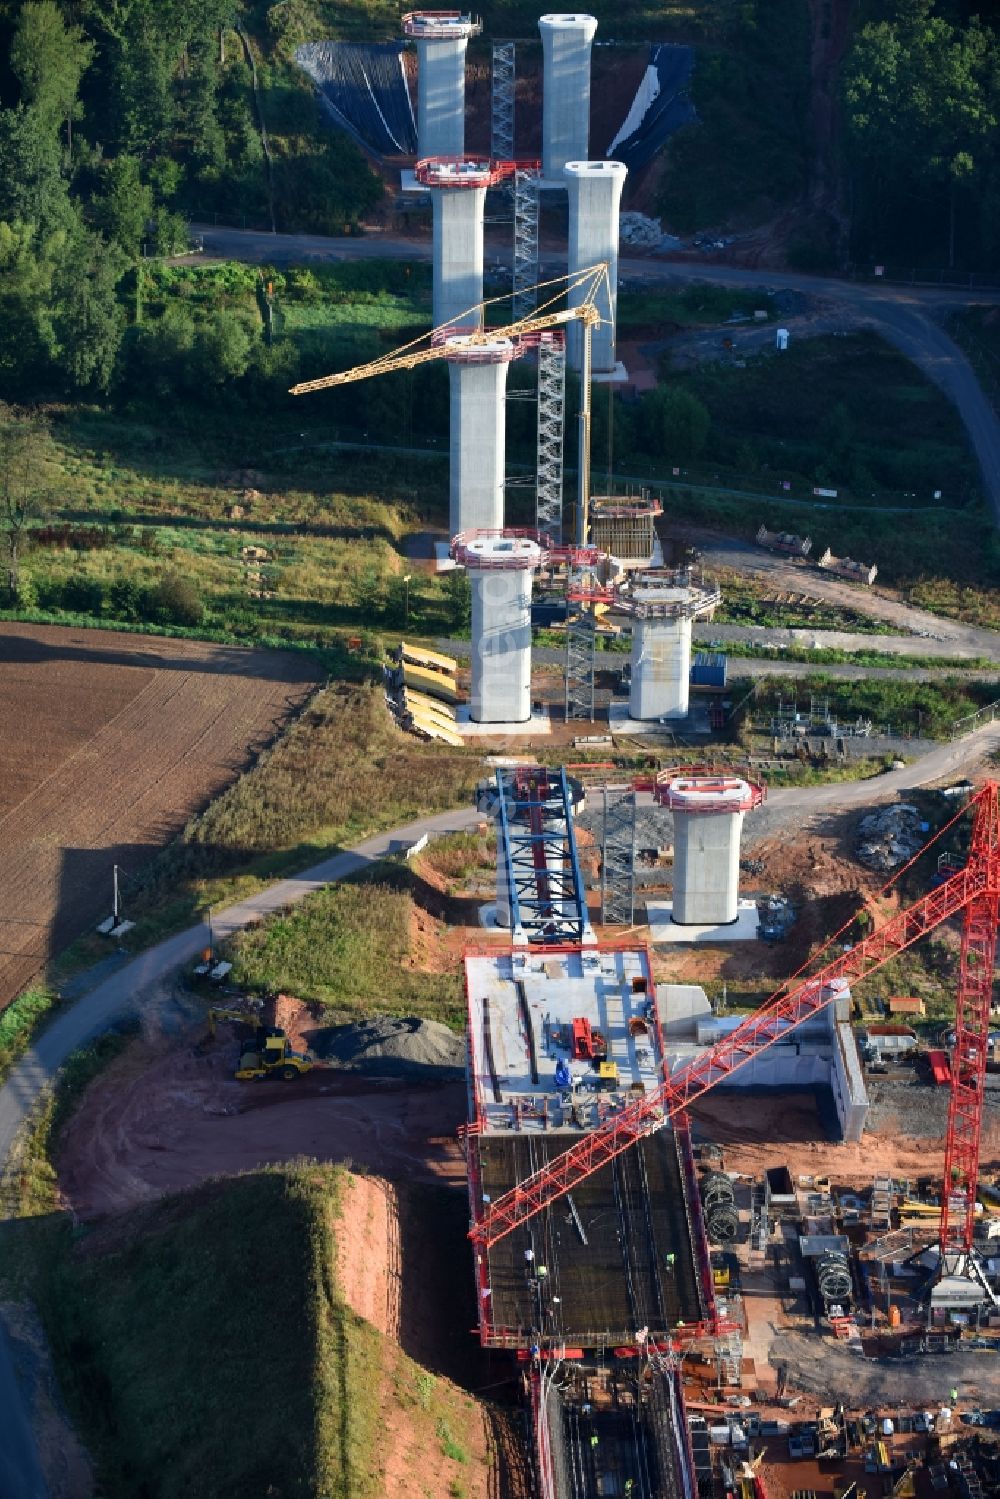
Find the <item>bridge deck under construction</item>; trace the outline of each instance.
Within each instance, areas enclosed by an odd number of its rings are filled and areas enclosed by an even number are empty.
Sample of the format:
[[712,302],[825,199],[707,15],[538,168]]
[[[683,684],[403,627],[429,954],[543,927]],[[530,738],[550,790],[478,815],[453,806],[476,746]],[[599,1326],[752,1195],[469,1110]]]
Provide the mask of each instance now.
[[[591,1349],[635,1345],[637,1333],[644,1328],[655,1343],[665,1339],[681,1322],[690,1326],[703,1318],[693,1237],[699,1230],[689,1218],[676,1139],[671,1130],[663,1130],[631,1148],[489,1250],[482,1332],[486,1344],[509,1346],[566,1344]],[[573,1136],[560,1132],[549,1134],[488,1134],[471,1143],[477,1154],[482,1192],[494,1199],[571,1144]]]

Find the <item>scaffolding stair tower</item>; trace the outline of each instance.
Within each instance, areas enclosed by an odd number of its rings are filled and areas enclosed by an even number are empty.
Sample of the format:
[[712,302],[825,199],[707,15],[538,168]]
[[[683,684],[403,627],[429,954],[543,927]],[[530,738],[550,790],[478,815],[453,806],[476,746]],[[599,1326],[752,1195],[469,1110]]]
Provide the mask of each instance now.
[[536,284],[538,280],[538,246],[540,169],[526,165],[518,168],[513,174],[514,192],[514,238],[512,304],[512,318],[516,322],[530,315],[537,305]]
[[740,1388],[742,1384],[742,1338],[738,1328],[731,1327],[717,1337],[715,1344],[715,1355],[717,1382],[720,1387]]
[[636,793],[631,787],[610,787],[605,785],[603,790],[602,853],[601,882],[601,920],[603,925],[632,925],[635,918]]
[[565,716],[567,720],[576,719],[593,721],[595,716],[596,620],[585,604],[570,601],[567,606],[566,624],[565,677]]
[[564,769],[555,774],[543,768],[498,769],[496,780],[498,835],[498,857],[506,872],[512,939],[515,947],[567,944],[593,945],[596,941],[590,921],[574,833],[572,792]]
[[514,119],[516,44],[512,41],[494,41],[492,45],[491,94],[491,156],[493,160],[505,161],[514,159]]
[[566,347],[565,333],[561,330],[540,333],[538,341],[536,499],[536,526],[558,543],[562,542]]

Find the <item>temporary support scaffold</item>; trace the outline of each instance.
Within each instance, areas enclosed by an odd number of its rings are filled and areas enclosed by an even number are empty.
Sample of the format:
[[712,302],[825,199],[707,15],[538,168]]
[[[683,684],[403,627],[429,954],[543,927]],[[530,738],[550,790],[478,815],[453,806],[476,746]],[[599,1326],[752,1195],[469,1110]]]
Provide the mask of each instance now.
[[570,602],[567,607],[566,625],[565,680],[565,715],[567,720],[595,720],[596,624],[593,613],[583,604]]
[[514,155],[515,43],[494,41],[492,45],[491,100],[491,155],[494,160],[512,160]]
[[503,861],[507,880],[511,932],[514,945],[542,945],[550,943],[590,943],[594,942],[575,842],[572,795],[564,768],[556,775],[541,767],[497,771],[498,861]]
[[632,787],[603,787],[601,901],[603,925],[630,925],[634,922],[635,899],[636,797]]
[[540,333],[538,343],[536,501],[536,526],[561,543],[562,535],[565,400],[566,340],[562,330]]
[[512,314],[515,321],[527,316],[537,305],[536,284],[538,280],[538,237],[540,169],[525,166],[514,171],[514,238]]

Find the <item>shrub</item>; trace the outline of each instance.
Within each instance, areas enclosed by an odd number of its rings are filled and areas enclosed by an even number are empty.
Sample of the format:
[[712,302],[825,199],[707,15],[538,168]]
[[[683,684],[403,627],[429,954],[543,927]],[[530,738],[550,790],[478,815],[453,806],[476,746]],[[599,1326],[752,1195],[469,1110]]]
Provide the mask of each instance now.
[[178,574],[168,574],[149,592],[148,605],[153,616],[158,622],[190,626],[197,626],[203,618],[204,608],[201,599],[192,583]]
[[61,592],[61,604],[63,608],[74,613],[99,615],[102,611],[105,600],[104,587],[98,580],[84,577],[71,577],[63,584]]
[[112,582],[108,595],[109,608],[112,615],[116,618],[128,621],[136,621],[141,618],[144,611],[143,588],[133,580],[127,577],[119,577]]

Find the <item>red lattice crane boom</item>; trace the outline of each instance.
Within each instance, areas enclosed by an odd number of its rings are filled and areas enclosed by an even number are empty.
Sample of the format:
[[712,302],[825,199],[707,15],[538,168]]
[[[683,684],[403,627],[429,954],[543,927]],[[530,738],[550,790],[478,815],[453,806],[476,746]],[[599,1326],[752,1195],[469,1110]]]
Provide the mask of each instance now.
[[942,1198],[940,1249],[943,1258],[968,1253],[972,1246],[980,1151],[980,1145],[998,927],[998,894],[996,870],[1000,840],[1000,799],[995,782],[981,794],[972,831],[969,865],[993,870],[993,879],[964,908],[956,1012],[955,1043],[951,1059],[951,1077]]
[[960,1213],[943,1214],[941,1247],[971,1247],[981,1119],[1000,878],[1000,785],[990,781],[974,799],[975,819],[969,857],[965,868],[783,996],[776,997],[679,1074],[629,1106],[491,1204],[469,1231],[478,1249],[488,1248],[641,1139],[654,1132],[787,1034],[827,1007],[836,997],[835,979],[859,982],[950,918],[965,913],[958,1009],[956,1059],[961,1062],[959,1044],[968,1051],[953,1087],[946,1152],[946,1181],[954,1178],[964,1206]]

